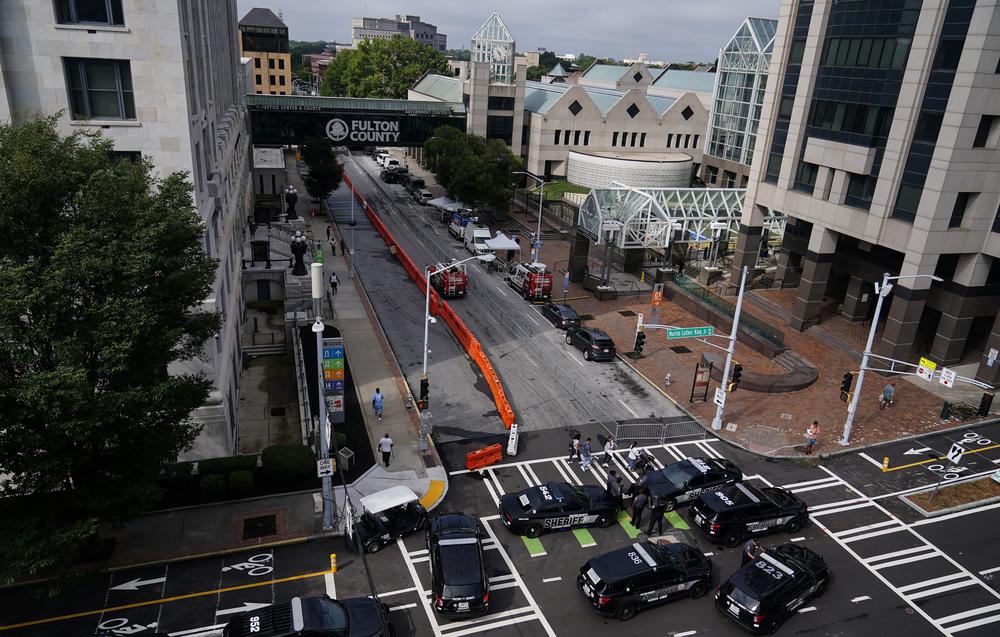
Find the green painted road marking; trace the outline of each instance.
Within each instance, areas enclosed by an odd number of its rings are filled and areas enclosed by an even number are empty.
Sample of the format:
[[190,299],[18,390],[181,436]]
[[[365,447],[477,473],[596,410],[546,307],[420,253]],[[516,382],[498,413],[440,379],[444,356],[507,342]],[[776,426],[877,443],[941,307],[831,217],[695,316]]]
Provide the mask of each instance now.
[[572,532],[579,542],[582,548],[592,547],[596,545],[596,542],[590,532],[586,529],[574,529]]
[[534,539],[523,536],[521,537],[531,557],[545,556],[546,553],[539,539],[535,538]]
[[617,518],[619,523],[628,535],[630,539],[634,539],[641,533],[631,522],[632,518],[628,514],[623,511],[620,511]]
[[684,530],[688,530],[691,528],[676,511],[671,511],[664,514],[671,525],[678,529]]

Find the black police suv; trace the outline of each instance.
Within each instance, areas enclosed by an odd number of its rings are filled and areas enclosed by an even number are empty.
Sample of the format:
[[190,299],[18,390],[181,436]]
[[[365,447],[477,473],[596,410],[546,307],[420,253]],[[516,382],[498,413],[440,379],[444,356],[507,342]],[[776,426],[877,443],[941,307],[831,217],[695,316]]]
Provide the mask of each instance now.
[[604,488],[597,486],[574,486],[563,483],[550,482],[546,484],[528,488],[516,494],[506,494],[500,498],[498,507],[502,522],[511,531],[534,539],[544,532],[592,524],[602,528],[614,523],[618,510],[618,503],[607,496]]
[[550,301],[545,303],[541,308],[541,312],[544,318],[550,322],[555,328],[568,330],[581,326],[581,320],[579,316],[571,306],[565,304],[555,303]]
[[633,618],[641,609],[682,597],[699,598],[707,592],[711,583],[712,563],[703,553],[685,543],[659,544],[647,541],[609,552],[591,559],[581,568],[577,580],[577,588],[590,602],[599,615],[617,618],[624,621]]
[[725,546],[734,547],[746,538],[783,531],[795,533],[808,521],[807,504],[787,490],[777,487],[758,488],[744,483],[737,484],[704,493],[693,503],[689,515],[692,523],[711,538],[721,541]]
[[486,573],[481,542],[482,534],[474,517],[460,513],[440,514],[431,518],[426,536],[426,542],[429,555],[432,581],[433,607],[437,613],[454,618],[463,618],[479,616],[488,612],[489,580]]
[[583,351],[584,359],[590,361],[606,361],[615,359],[616,351],[615,344],[609,335],[601,329],[593,327],[578,327],[567,330],[566,342]]
[[722,485],[732,484],[742,479],[742,472],[731,462],[725,459],[707,458],[688,458],[667,466],[660,470],[655,470],[646,474],[646,485],[652,495],[660,496],[665,502],[665,511],[673,510],[676,506],[690,502],[707,490],[716,488]]
[[724,615],[752,633],[773,633],[787,617],[808,601],[823,594],[829,582],[830,572],[822,556],[803,546],[789,543],[776,547],[768,548],[756,559],[746,564],[719,587],[715,595],[715,606]]
[[223,632],[223,637],[294,637],[307,635],[313,636],[348,637],[389,637],[393,632],[387,606],[378,600],[368,597],[350,598],[338,600],[323,596],[319,597],[294,597],[289,601],[247,612],[234,617],[229,621]]

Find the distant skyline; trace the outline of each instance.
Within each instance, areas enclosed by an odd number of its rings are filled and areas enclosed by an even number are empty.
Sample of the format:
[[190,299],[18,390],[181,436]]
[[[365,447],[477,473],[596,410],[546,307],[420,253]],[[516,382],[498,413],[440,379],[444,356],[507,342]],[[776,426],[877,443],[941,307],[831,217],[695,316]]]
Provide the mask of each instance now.
[[332,3],[307,0],[237,0],[240,18],[254,7],[268,8],[282,16],[292,40],[350,42],[352,17],[392,17],[396,14],[416,15],[448,36],[447,45],[449,49],[468,49],[473,34],[496,9],[514,37],[519,52],[532,52],[543,47],[556,53],[587,54],[618,59],[635,58],[641,53],[647,53],[650,60],[712,62],[746,17],[777,18],[781,0],[708,0],[701,3],[641,0],[618,4],[595,0],[577,0],[571,3],[541,3],[536,0],[512,0],[492,5],[451,0],[408,0],[404,2],[336,0]]

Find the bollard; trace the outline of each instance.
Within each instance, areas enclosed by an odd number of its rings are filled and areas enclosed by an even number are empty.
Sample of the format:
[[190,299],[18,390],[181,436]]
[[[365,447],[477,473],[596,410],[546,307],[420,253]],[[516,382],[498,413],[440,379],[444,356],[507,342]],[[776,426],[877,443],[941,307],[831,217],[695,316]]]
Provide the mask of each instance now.
[[671,372],[667,372],[665,378],[664,385],[667,386],[671,386],[672,382]]
[[889,458],[888,457],[884,457],[883,462],[882,469],[883,473],[888,471]]
[[337,569],[337,558],[336,554],[330,554],[330,563],[331,565],[330,570],[332,573],[336,573]]
[[951,402],[945,401],[943,404],[941,413],[940,418],[943,420],[949,419],[953,404]]

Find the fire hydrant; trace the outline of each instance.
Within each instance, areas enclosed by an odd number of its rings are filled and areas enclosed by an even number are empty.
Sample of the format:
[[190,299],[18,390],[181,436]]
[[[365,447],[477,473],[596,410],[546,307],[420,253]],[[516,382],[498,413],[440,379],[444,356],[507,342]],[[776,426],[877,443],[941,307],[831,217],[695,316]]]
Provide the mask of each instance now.
[[672,383],[671,374],[672,373],[668,372],[665,377],[664,385],[669,387]]

